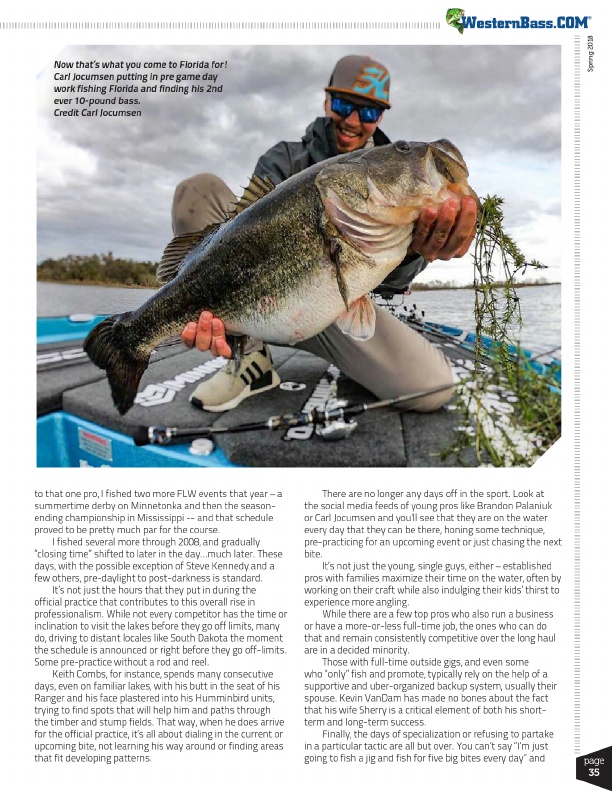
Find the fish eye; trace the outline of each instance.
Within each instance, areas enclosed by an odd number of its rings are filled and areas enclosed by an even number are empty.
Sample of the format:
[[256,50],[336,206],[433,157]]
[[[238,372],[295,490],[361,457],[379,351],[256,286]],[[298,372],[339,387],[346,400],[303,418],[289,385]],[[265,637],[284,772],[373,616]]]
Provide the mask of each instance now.
[[405,141],[398,141],[395,145],[397,151],[404,153],[408,153],[411,151],[411,147],[409,143]]

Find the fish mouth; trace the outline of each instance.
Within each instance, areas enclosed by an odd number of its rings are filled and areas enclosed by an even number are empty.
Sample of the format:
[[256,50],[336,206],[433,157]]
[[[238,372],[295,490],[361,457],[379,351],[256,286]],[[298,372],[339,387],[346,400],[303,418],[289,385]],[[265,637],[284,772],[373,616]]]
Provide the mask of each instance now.
[[432,142],[409,142],[401,140],[393,144],[395,150],[400,156],[407,155],[412,157],[412,166],[415,178],[424,183],[437,183],[439,178],[435,173],[436,169],[443,178],[452,183],[465,182],[469,175],[469,171],[461,153],[453,143],[446,139],[439,139]]
[[467,166],[459,150],[451,142],[446,139],[440,139],[429,144],[433,148],[443,152],[459,163],[467,172]]
[[449,141],[445,139],[440,139],[429,144],[429,153],[433,158],[433,162],[439,173],[450,183],[455,183],[466,182],[469,175],[467,166],[459,150]]
[[478,206],[480,206],[480,200],[468,183],[469,171],[461,153],[450,141],[443,139],[430,144],[427,169],[431,184],[438,186],[436,200],[439,204],[451,196],[460,199],[464,196],[470,196],[474,198]]

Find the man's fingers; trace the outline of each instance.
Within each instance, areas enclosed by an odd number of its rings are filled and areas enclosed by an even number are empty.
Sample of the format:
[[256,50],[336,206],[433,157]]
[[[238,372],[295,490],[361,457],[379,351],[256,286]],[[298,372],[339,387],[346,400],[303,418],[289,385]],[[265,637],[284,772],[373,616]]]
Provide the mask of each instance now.
[[462,199],[460,212],[447,239],[438,252],[438,257],[445,260],[455,257],[460,257],[466,254],[476,233],[477,207],[476,201],[470,197],[466,197]]
[[202,312],[198,320],[195,343],[196,348],[201,351],[207,351],[211,349],[212,335],[212,327],[213,315],[209,312]]
[[184,345],[190,348],[194,346],[196,336],[197,328],[197,322],[189,322],[183,330],[181,334],[181,339]]
[[419,253],[426,261],[441,260],[449,260],[455,257],[460,257],[466,254],[475,235],[476,230],[477,204],[473,197],[462,197],[461,203],[454,199],[447,200],[440,206],[437,215],[434,209],[427,209],[422,212],[417,221],[410,250]]
[[460,208],[460,204],[454,200],[444,201],[439,210],[437,218],[430,236],[425,245],[427,256],[431,260],[441,258],[441,253],[445,248],[451,235]]
[[467,233],[463,239],[461,245],[453,257],[459,258],[464,256],[468,251],[473,240],[474,240],[476,233],[476,227],[474,226],[471,232]]
[[223,357],[229,359],[233,358],[233,354],[231,348],[227,342],[223,339],[224,340],[218,340],[213,342],[211,349],[213,356],[218,357]]
[[419,253],[426,261],[432,261],[440,257],[440,252],[446,244],[460,209],[460,204],[454,200],[446,200],[439,208],[437,212],[431,208],[424,210],[417,221],[417,230],[419,235],[428,227],[428,232],[420,243],[417,238],[411,245],[411,250]]
[[230,359],[232,355],[232,351],[226,339],[225,327],[223,321],[208,311],[204,311],[200,315],[198,322],[189,322],[181,333],[181,338],[184,344],[191,348],[195,346],[199,351],[211,351],[214,356],[220,356]]
[[212,335],[211,346],[211,351],[214,356],[220,356],[230,359],[232,356],[232,351],[226,339],[225,331],[225,327],[222,321],[215,317],[212,321],[211,331]]
[[416,221],[410,248],[410,252],[418,253],[422,255],[422,248],[429,236],[437,216],[436,210],[432,208],[426,208],[419,216]]

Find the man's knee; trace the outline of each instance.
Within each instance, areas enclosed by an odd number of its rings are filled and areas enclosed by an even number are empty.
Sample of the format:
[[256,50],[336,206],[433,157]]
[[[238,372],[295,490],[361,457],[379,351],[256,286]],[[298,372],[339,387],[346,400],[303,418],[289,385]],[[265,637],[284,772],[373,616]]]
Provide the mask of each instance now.
[[440,390],[407,402],[401,403],[397,406],[400,409],[422,412],[432,412],[441,408],[451,400],[455,391],[455,386],[452,384],[447,387],[444,387]]
[[174,236],[200,231],[210,225],[223,222],[235,203],[235,197],[225,182],[214,174],[201,173],[184,180],[178,184],[175,190],[172,207],[172,223]]
[[[455,392],[455,383],[452,369],[448,359],[438,348],[432,347],[429,350],[428,366],[421,369],[418,382],[412,379],[409,386],[412,391],[424,392],[422,396],[398,404],[398,409],[420,412],[432,412],[441,408],[451,400]],[[404,383],[402,387],[407,387],[408,383]]]

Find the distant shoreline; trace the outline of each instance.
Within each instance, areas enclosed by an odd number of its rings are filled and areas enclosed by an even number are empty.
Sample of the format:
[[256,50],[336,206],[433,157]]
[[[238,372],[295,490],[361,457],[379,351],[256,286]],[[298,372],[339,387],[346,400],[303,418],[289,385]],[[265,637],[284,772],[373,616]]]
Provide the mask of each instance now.
[[37,278],[37,283],[50,283],[58,285],[97,286],[95,287],[112,288],[121,288],[137,290],[140,289],[156,289],[161,286],[157,284],[153,285],[129,284],[118,282],[91,280],[56,280],[45,278]]
[[[160,287],[159,285],[126,284],[121,282],[115,282],[91,280],[55,280],[44,278],[38,278],[36,282],[50,283],[61,285],[93,286],[110,288],[143,289],[156,289]],[[414,283],[407,291],[411,292],[424,291],[461,290],[473,289],[473,284],[461,285],[453,285],[446,283],[438,284]],[[560,282],[516,282],[511,285],[515,288],[559,286]],[[491,285],[495,288],[503,288],[506,284],[497,282]]]

